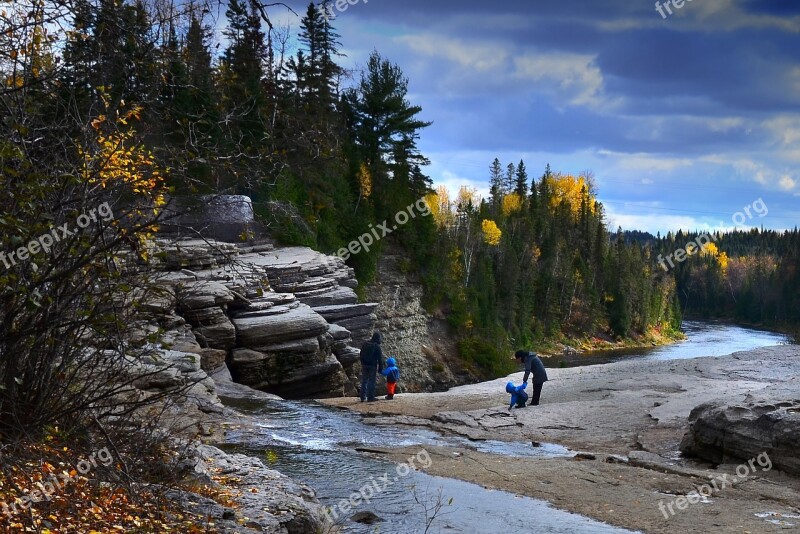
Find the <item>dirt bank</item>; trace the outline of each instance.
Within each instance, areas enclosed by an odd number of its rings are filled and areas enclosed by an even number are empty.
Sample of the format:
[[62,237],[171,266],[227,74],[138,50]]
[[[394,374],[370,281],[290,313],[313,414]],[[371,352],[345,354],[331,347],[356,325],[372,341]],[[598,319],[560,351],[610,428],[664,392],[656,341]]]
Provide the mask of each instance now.
[[[434,449],[435,458],[429,473],[452,477],[547,500],[556,506],[620,526],[647,532],[770,532],[800,527],[800,481],[773,470],[752,469],[746,478],[713,493],[706,503],[690,504],[686,510],[678,510],[673,501],[715,478],[734,473],[737,465],[714,466],[681,458],[678,448],[691,408],[713,399],[743,400],[750,396],[800,399],[800,346],[787,346],[761,349],[718,358],[663,361],[631,361],[592,367],[547,370],[552,380],[545,385],[540,406],[507,412],[504,385],[507,380],[521,381],[521,373],[490,382],[456,388],[444,393],[398,395],[395,400],[361,404],[357,399],[331,399],[325,403],[363,412],[371,423],[426,426],[476,439],[558,443],[589,454],[585,459],[543,459],[499,457],[468,450]],[[402,461],[408,451],[385,451],[390,456]],[[669,512],[668,504],[673,504],[674,515]]]

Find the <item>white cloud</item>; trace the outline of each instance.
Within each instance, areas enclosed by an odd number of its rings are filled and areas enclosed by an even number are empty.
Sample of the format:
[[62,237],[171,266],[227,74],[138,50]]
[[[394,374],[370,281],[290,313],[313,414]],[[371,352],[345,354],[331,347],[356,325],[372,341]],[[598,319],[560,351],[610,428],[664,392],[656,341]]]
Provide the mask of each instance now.
[[615,172],[634,173],[642,173],[651,174],[659,172],[665,173],[674,171],[677,169],[691,167],[695,161],[687,158],[678,158],[666,156],[662,157],[643,153],[635,153],[631,154],[606,150],[597,150],[598,156],[613,160],[612,168]]
[[772,134],[775,141],[786,147],[796,145],[800,140],[800,117],[793,115],[783,115],[769,120],[764,123],[764,127]]
[[602,72],[595,62],[595,56],[559,52],[535,53],[514,57],[515,76],[521,78],[543,83],[542,89],[546,92],[566,98],[571,105],[596,107],[602,104],[608,104],[603,94],[604,82]]
[[790,191],[794,189],[797,185],[797,181],[787,174],[782,176],[779,181],[778,184],[780,188],[786,191]]
[[505,48],[499,44],[484,42],[478,43],[429,34],[415,34],[397,37],[396,41],[405,45],[413,51],[425,56],[442,58],[457,64],[461,67],[481,72],[496,70],[505,65],[508,54]]
[[669,19],[685,19],[693,29],[708,32],[720,31],[729,32],[744,29],[779,30],[791,33],[800,33],[800,17],[777,16],[766,14],[749,13],[739,7],[739,0],[705,0],[685,4],[683,8],[674,11],[676,16]]
[[622,210],[605,205],[608,225],[609,230],[616,231],[619,226],[624,230],[638,230],[650,232],[655,236],[658,231],[663,235],[669,231],[696,229],[703,230],[709,228],[709,224],[703,223],[694,217],[679,215],[661,215],[655,214],[641,215],[626,213]]

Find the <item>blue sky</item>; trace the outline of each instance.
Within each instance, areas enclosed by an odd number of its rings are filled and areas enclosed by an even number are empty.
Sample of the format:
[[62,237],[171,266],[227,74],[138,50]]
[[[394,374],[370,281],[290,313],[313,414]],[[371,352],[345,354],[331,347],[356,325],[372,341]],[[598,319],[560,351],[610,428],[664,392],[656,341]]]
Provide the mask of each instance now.
[[[410,101],[423,107],[422,119],[435,121],[422,135],[420,146],[432,162],[426,173],[454,194],[462,184],[486,193],[489,163],[497,156],[504,164],[524,159],[531,174],[540,175],[548,162],[554,170],[569,173],[592,170],[610,226],[652,231],[733,227],[733,215],[762,197],[770,214],[750,220],[751,225],[779,229],[800,226],[800,3],[796,0],[692,0],[663,19],[651,0],[546,0],[507,1],[361,0],[337,16],[333,23],[341,35],[346,67],[360,69],[374,48],[401,67],[410,81]],[[299,19],[278,7],[272,7],[273,17],[296,27]],[[307,2],[287,2],[300,14]]]

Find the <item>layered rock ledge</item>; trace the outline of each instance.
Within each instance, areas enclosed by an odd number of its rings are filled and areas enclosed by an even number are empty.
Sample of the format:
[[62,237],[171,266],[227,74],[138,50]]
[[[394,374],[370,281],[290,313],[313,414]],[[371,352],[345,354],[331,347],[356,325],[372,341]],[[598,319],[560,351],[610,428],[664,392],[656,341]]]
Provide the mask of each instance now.
[[[354,289],[357,285],[354,273],[340,258],[328,256],[304,247],[275,248],[269,243],[243,245],[196,239],[158,240],[153,256],[160,259],[151,292],[141,299],[148,318],[142,322],[138,338],[144,342],[161,330],[166,332],[166,339],[182,340],[178,348],[168,341],[166,349],[197,355],[197,373],[211,372],[226,364],[236,382],[288,398],[328,397],[356,394],[358,347],[372,335],[378,304],[360,303]],[[163,377],[162,384],[151,384],[169,386],[169,377]]]

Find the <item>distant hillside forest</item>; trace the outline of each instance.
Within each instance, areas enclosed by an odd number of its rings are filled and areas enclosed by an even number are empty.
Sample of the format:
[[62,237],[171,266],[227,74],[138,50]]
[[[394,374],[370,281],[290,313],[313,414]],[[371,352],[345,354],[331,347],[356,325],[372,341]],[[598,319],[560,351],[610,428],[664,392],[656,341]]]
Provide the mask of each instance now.
[[673,271],[682,308],[687,315],[727,319],[779,328],[795,333],[800,330],[800,233],[796,227],[793,231],[780,232],[755,229],[723,233],[679,232],[647,241],[647,245],[653,249],[655,256],[669,254],[680,248],[686,248],[686,243],[712,241],[703,245],[701,250],[682,263],[677,263]]
[[[94,143],[93,158],[124,149],[119,171],[144,173],[148,187],[172,195],[230,193],[251,195],[259,215],[278,240],[334,253],[424,197],[432,216],[416,216],[369,250],[347,255],[362,281],[373,280],[381,250],[389,240],[408,251],[408,269],[425,283],[428,309],[446,315],[461,341],[462,354],[489,372],[502,371],[501,355],[512,347],[540,345],[548,341],[606,335],[624,338],[655,332],[674,334],[688,298],[690,311],[770,323],[798,321],[797,235],[737,234],[719,240],[717,250],[704,252],[668,274],[653,259],[688,236],[676,236],[644,243],[610,236],[590,174],[574,176],[545,169],[530,176],[525,163],[487,165],[492,195],[481,200],[471,189],[434,191],[418,141],[431,118],[408,100],[408,81],[400,68],[375,50],[361,71],[348,73],[342,66],[340,35],[323,13],[331,2],[307,6],[297,33],[271,23],[268,10],[285,9],[248,0],[227,1],[224,21],[213,20],[202,4],[116,0],[72,0],[67,23],[57,32],[51,23],[58,17],[44,7],[19,15],[26,23],[1,36],[3,50],[17,50],[2,61],[3,99],[9,114],[3,120],[3,153],[56,173],[85,165],[88,144]],[[725,266],[718,251],[729,252]]]

